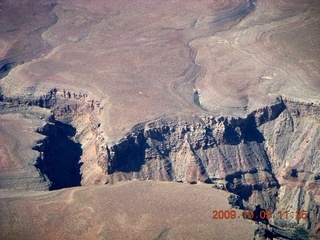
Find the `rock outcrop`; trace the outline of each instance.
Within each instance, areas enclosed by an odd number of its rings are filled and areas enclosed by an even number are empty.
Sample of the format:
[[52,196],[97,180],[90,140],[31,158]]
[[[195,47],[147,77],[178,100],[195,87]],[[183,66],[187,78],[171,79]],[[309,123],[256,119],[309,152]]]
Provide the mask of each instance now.
[[[112,146],[106,146],[106,153],[99,161],[99,165],[109,174],[108,183],[134,179],[146,180],[148,179],[194,183],[199,182],[224,184],[225,189],[240,196],[244,201],[245,208],[253,209],[258,205],[273,212],[288,210],[291,215],[287,219],[281,218],[276,213],[270,222],[282,227],[292,227],[301,226],[307,229],[314,228],[319,220],[319,148],[319,105],[315,103],[306,103],[280,98],[276,104],[262,108],[251,113],[246,118],[210,117],[196,117],[191,121],[184,121],[180,119],[162,119],[149,123],[137,125],[128,135]],[[307,210],[307,218],[296,218],[296,211]]]
[[[320,166],[320,152],[319,148],[320,142],[320,118],[320,108],[318,103],[306,103],[290,99],[284,99],[286,108],[279,116],[276,120],[266,123],[261,127],[261,131],[266,140],[264,144],[272,165],[274,173],[280,185],[277,202],[277,210],[285,211],[289,211],[291,215],[288,219],[280,219],[280,215],[276,215],[273,219],[273,223],[279,226],[287,226],[292,227],[301,226],[308,229],[315,228],[320,220],[320,183],[318,177]],[[298,216],[300,210],[306,211],[307,217],[303,218]]]
[[[89,6],[83,1],[61,1],[57,4],[50,0],[16,2],[7,0],[1,5],[4,9],[0,23],[3,30],[0,41],[0,116],[4,123],[0,125],[1,159],[0,188],[20,190],[52,190],[79,185],[110,184],[133,179],[183,182],[193,184],[200,182],[211,184],[215,188],[226,190],[233,194],[229,201],[234,205],[249,210],[263,209],[272,211],[273,217],[256,234],[260,236],[300,237],[298,233],[292,234],[270,226],[292,229],[303,229],[320,238],[320,112],[319,97],[319,52],[318,41],[319,1],[238,0],[234,1],[144,1],[128,6],[126,1],[96,1]],[[288,217],[279,216],[281,211],[288,212]]]
[[[40,152],[36,166],[53,184],[50,188],[55,189],[69,186],[111,183],[132,179],[186,182],[191,184],[199,182],[211,183],[239,196],[237,201],[243,208],[254,210],[257,205],[273,212],[289,210],[290,218],[285,219],[276,214],[269,220],[272,224],[282,227],[294,228],[298,226],[315,231],[319,220],[319,151],[317,147],[320,142],[319,137],[319,104],[300,102],[295,100],[279,97],[275,104],[254,111],[245,118],[200,116],[191,117],[167,117],[137,125],[124,138],[113,144],[107,144],[100,129],[100,103],[92,100],[87,95],[71,93],[65,90],[54,89],[47,94],[37,99],[27,98],[16,99],[3,97],[3,103],[10,105],[14,108],[29,107],[49,108],[52,112],[48,124],[37,131],[47,136],[33,148]],[[68,156],[72,156],[75,171],[71,171],[69,167],[63,166],[72,175],[64,174],[59,168],[55,159],[46,156],[53,156],[54,147],[50,146],[50,142],[55,142],[60,136]],[[306,209],[307,218],[296,218],[295,212]],[[73,129],[72,134],[65,133],[61,135],[63,126]],[[79,151],[69,148],[67,142],[73,144]],[[69,181],[59,181],[61,174]],[[51,150],[51,155],[45,152]],[[74,128],[65,124],[72,124]]]

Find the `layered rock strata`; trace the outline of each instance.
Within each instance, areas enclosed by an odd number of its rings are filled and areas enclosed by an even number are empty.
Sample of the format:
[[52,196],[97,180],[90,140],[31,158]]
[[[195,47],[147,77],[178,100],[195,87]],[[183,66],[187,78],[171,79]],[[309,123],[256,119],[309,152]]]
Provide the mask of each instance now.
[[[248,209],[254,209],[258,205],[264,209],[275,211],[289,211],[292,216],[287,219],[282,218],[276,213],[270,222],[282,227],[290,227],[301,226],[308,229],[315,228],[319,218],[319,148],[319,118],[320,105],[315,103],[306,103],[284,98],[279,100],[276,104],[259,109],[249,114],[247,118],[209,117],[196,117],[190,121],[185,121],[181,119],[162,119],[137,126],[124,138],[117,143],[106,148],[106,154],[103,158],[99,158],[99,164],[109,175],[108,184],[124,180],[139,179],[165,180],[192,183],[201,182],[222,184],[228,191],[238,194],[244,201],[244,206]],[[295,213],[300,210],[305,210],[309,216],[305,219],[295,219]]]
[[[274,212],[283,211],[291,212],[287,220],[276,215],[268,222],[281,227],[312,229],[314,235],[320,235],[319,212],[319,168],[319,89],[319,3],[315,1],[236,0],[220,1],[141,1],[137,5],[123,1],[96,1],[88,6],[85,1],[61,1],[57,4],[49,0],[33,2],[25,1],[18,6],[14,1],[4,1],[0,5],[5,10],[1,16],[0,104],[1,164],[0,187],[6,189],[45,190],[81,185],[113,183],[130,179],[172,181],[193,183],[202,182],[209,183],[238,195],[239,205],[252,210],[258,206]],[[307,218],[295,219],[296,211],[306,210]],[[58,152],[62,148],[67,158],[73,160],[63,165],[64,156]],[[40,153],[30,151],[32,146]]]
[[[306,209],[308,218],[304,219],[280,219],[276,213],[270,222],[278,226],[292,228],[299,226],[316,231],[319,215],[319,151],[317,147],[320,142],[318,134],[320,130],[319,124],[320,106],[316,103],[308,103],[279,97],[275,104],[254,111],[245,118],[200,116],[188,117],[168,117],[137,125],[124,138],[113,144],[107,144],[100,129],[100,113],[102,108],[99,103],[82,94],[74,94],[67,91],[54,89],[47,94],[37,99],[25,98],[16,99],[3,97],[2,103],[13,106],[12,109],[31,108],[50,108],[52,117],[47,118],[47,124],[36,131],[48,136],[33,148],[41,153],[35,165],[42,171],[43,179],[48,179],[55,185],[59,185],[52,177],[52,172],[59,172],[59,167],[55,170],[48,167],[54,159],[45,158],[44,149],[52,149],[49,136],[58,135],[59,127],[71,124],[76,128],[66,138],[79,143],[78,168],[78,180],[70,185],[61,186],[57,188],[70,186],[111,183],[133,179],[171,181],[194,183],[201,182],[219,184],[225,189],[240,196],[246,209],[255,209],[256,205],[274,212],[288,210],[292,214],[301,209]],[[74,175],[70,175],[71,182],[75,180]]]
[[[319,142],[318,134],[312,134],[319,132],[319,105],[315,103],[306,103],[284,98],[279,98],[277,103],[257,110],[251,113],[245,118],[216,117],[172,118],[161,119],[135,126],[129,134],[118,142],[112,145],[106,145],[102,133],[99,129],[99,117],[100,105],[84,96],[79,96],[63,90],[53,90],[42,101],[36,100],[31,101],[7,99],[11,104],[17,102],[29,105],[44,106],[43,102],[52,109],[53,125],[57,120],[72,124],[78,129],[72,139],[81,143],[83,154],[81,158],[82,185],[94,184],[113,183],[120,181],[133,179],[148,180],[161,180],[194,183],[201,182],[222,184],[224,189],[237,194],[243,199],[244,206],[248,209],[254,209],[258,204],[264,209],[275,211],[289,209],[293,212],[302,209],[308,209],[308,218],[299,220],[293,219],[279,219],[276,214],[273,223],[285,227],[302,226],[309,229],[314,228],[319,219],[319,193],[318,160],[319,153],[316,147]],[[309,143],[301,149],[303,141]],[[65,106],[61,103],[70,102]],[[306,173],[303,169],[310,169]]]

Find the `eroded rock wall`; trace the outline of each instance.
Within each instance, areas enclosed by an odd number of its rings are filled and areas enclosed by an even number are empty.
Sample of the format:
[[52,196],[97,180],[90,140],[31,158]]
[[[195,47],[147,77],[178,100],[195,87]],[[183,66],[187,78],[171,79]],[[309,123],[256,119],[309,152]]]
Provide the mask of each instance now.
[[[275,213],[279,211],[289,211],[291,215],[288,219],[281,218],[276,213],[270,222],[281,227],[295,227],[300,226],[317,232],[319,217],[320,174],[319,157],[320,130],[319,117],[320,108],[318,103],[306,103],[280,97],[276,103],[254,111],[245,118],[221,117],[214,117],[208,116],[188,118],[180,117],[168,117],[137,125],[124,138],[113,144],[106,144],[100,125],[102,107],[99,102],[91,100],[87,95],[71,93],[65,90],[54,89],[47,94],[37,99],[27,98],[16,99],[3,97],[2,103],[9,105],[3,109],[28,108],[50,108],[52,117],[46,121],[51,121],[53,126],[56,121],[74,126],[74,133],[66,136],[81,147],[81,152],[78,163],[81,176],[81,185],[113,183],[130,179],[172,181],[192,183],[202,182],[209,183],[236,194],[240,196],[243,201],[243,206],[248,209],[254,209],[258,204],[263,209],[271,210]],[[40,170],[43,143],[48,143],[49,132],[44,127],[38,131],[47,136],[46,140],[42,141],[38,150],[41,154],[37,165]],[[305,210],[308,217],[304,219],[295,219],[296,211]],[[51,175],[43,171],[44,178]]]
[[[302,226],[309,229],[314,228],[319,220],[319,148],[319,106],[315,103],[305,103],[292,100],[279,98],[278,103],[257,110],[249,114],[247,118],[205,117],[196,117],[190,121],[185,121],[181,119],[163,119],[136,126],[129,134],[114,145],[106,147],[106,155],[99,159],[99,165],[104,168],[108,175],[107,183],[114,183],[119,181],[135,179],[148,180],[164,180],[193,183],[200,182],[219,184],[222,188],[241,196],[247,209],[253,209],[258,205],[264,209],[275,211],[289,211],[291,215],[288,219],[280,219],[279,214],[275,214],[271,222],[284,227],[291,227]],[[306,210],[308,218],[304,219],[296,219],[297,210]]]
[[[314,103],[306,103],[289,99],[284,99],[284,103],[287,108],[280,114],[278,118],[261,126],[261,131],[265,138],[265,148],[270,158],[273,170],[280,185],[278,193],[277,206],[277,211],[289,211],[291,215],[288,219],[280,219],[280,215],[275,215],[274,223],[281,226],[295,226],[299,225],[308,228],[315,228],[316,224],[320,221],[320,183],[319,179],[320,161],[320,152],[319,148],[320,144],[320,108],[318,104]],[[305,219],[296,219],[297,211],[305,210],[308,217]]]
[[114,145],[106,148],[107,155],[99,161],[100,166],[106,169],[111,183],[127,179],[156,180],[166,180],[192,183],[203,182],[210,183],[221,182],[228,191],[236,193],[246,200],[246,206],[252,210],[257,203],[266,209],[274,210],[276,202],[276,190],[279,186],[278,182],[274,175],[270,160],[264,146],[264,137],[258,129],[259,126],[276,118],[285,110],[285,106],[281,100],[276,104],[254,111],[245,118],[209,117],[197,117],[188,122],[181,119],[160,120],[136,126],[131,133]]

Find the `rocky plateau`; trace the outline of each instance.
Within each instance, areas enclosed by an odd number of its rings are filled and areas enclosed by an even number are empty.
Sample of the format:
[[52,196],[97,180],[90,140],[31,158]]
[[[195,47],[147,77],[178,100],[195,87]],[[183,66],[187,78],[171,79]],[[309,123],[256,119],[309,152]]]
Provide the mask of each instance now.
[[[320,3],[316,0],[172,0],[160,1],[64,0],[14,1],[5,0],[0,3],[0,211],[0,239],[107,239],[211,239],[216,235],[221,239],[293,239],[320,239]],[[212,222],[212,209],[231,210],[227,200],[241,216],[240,209],[272,212],[272,218],[253,221],[241,218]],[[305,217],[296,218],[297,211],[305,211]],[[288,213],[288,217],[280,216],[279,211]]]

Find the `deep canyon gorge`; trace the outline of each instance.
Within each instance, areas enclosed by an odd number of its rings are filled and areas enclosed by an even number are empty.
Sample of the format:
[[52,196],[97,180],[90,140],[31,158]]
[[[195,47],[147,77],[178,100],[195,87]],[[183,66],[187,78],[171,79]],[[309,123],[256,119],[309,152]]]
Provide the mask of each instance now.
[[[223,239],[320,239],[320,99],[320,4],[315,0],[267,0],[135,1],[61,1],[43,0],[37,1],[3,1],[0,5],[0,78],[0,212],[5,217],[0,220],[0,239],[55,239],[59,238],[78,239],[211,239],[213,235]],[[260,209],[272,212],[274,216],[266,221],[241,219],[213,222],[212,209],[231,210],[231,198],[236,198],[235,211]],[[307,217],[296,218],[295,213],[304,210]],[[280,216],[278,211],[289,211],[289,217]]]

